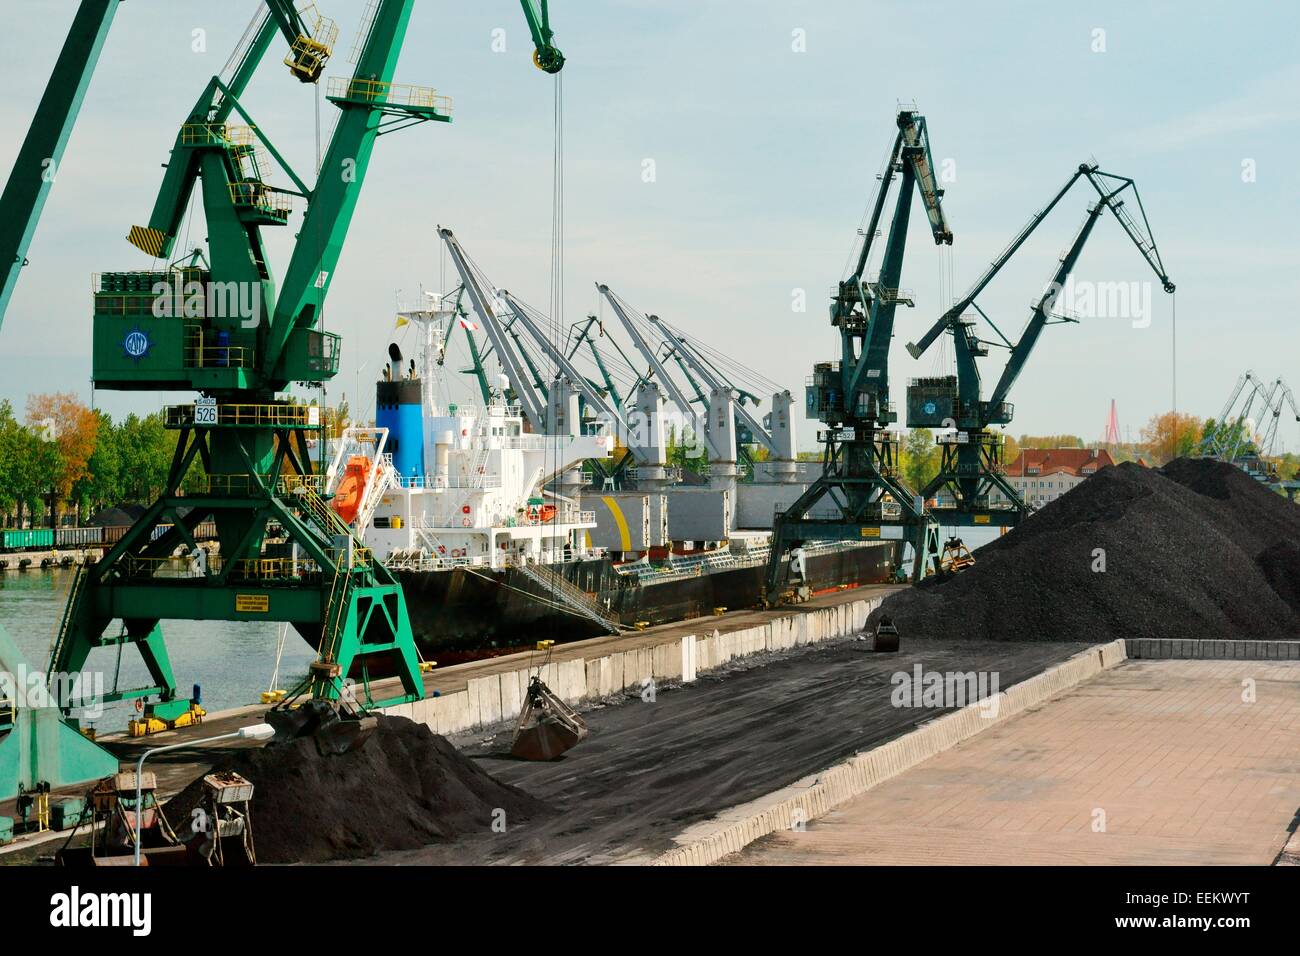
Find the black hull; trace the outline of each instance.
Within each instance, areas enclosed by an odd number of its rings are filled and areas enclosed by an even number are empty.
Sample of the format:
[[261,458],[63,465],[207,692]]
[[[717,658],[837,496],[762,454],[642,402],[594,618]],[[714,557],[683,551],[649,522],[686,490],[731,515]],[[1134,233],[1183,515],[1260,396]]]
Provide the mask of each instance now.
[[[424,654],[509,647],[545,638],[560,641],[579,640],[607,633],[589,619],[550,606],[556,599],[520,570],[456,569],[440,571],[396,570],[403,589],[416,641]],[[615,571],[611,562],[604,558],[568,562],[558,566],[568,581],[597,598],[627,626],[642,622],[654,625],[710,614],[717,606],[737,610],[762,604],[766,565],[743,567],[642,586]],[[814,591],[887,581],[898,562],[902,543],[886,542],[817,555],[806,558],[807,583]]]

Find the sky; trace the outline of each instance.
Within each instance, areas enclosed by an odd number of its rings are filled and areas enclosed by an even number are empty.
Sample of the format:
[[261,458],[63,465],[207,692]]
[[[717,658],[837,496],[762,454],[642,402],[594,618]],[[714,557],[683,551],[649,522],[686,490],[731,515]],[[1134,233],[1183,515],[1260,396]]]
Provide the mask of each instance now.
[[[1085,5],[1004,2],[914,3],[841,0],[553,0],[556,42],[564,50],[565,323],[598,310],[597,281],[799,395],[814,362],[838,358],[838,336],[827,320],[828,293],[846,269],[902,104],[914,104],[926,116],[955,244],[936,250],[916,202],[902,282],[916,306],[899,312],[890,368],[898,403],[907,378],[951,369],[946,341],[915,361],[902,346],[920,336],[1084,160],[1135,180],[1176,296],[1168,297],[1113,218],[1100,222],[1074,275],[1080,283],[1149,282],[1150,316],[1097,316],[1048,328],[1009,397],[1016,407],[1011,433],[1102,435],[1113,398],[1125,439],[1174,403],[1173,321],[1176,313],[1177,408],[1206,418],[1218,415],[1241,371],[1299,381],[1300,333],[1289,314],[1300,292],[1295,216],[1300,195],[1300,9],[1289,3],[1096,2]],[[345,336],[341,373],[328,390],[331,402],[359,389],[367,396],[393,332],[395,306],[445,282],[436,225],[448,225],[496,284],[545,309],[550,300],[554,79],[532,67],[525,19],[514,0],[419,0],[395,77],[454,97],[454,122],[423,125],[380,138],[325,309],[325,327]],[[0,333],[0,397],[22,407],[30,391],[70,390],[115,415],[149,411],[179,396],[90,390],[91,273],[154,265],[124,239],[130,225],[146,223],[175,132],[210,76],[219,72],[259,4],[250,1],[124,0],[114,23]],[[7,94],[0,102],[0,176],[11,167],[76,7],[74,0],[8,0],[0,43]],[[1009,336],[1019,331],[1086,211],[1090,190],[1078,185],[981,297],[980,306]],[[275,49],[249,88],[243,103],[297,170],[310,171],[315,153],[318,91],[291,78]],[[339,22],[341,42],[326,75],[344,75],[363,0],[320,0],[321,11]],[[269,230],[272,268],[281,276],[293,242],[292,228]],[[982,373],[987,386],[999,376],[1006,353],[993,351]],[[1279,433],[1287,449],[1300,448],[1300,423],[1284,422]],[[815,423],[799,422],[801,447],[812,447]],[[320,99],[320,123],[327,134],[335,108]]]

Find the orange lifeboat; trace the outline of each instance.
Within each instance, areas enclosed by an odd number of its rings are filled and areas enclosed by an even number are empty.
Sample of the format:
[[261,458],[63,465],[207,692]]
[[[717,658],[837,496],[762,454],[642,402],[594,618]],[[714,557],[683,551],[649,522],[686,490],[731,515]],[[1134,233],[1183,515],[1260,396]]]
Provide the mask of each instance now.
[[342,477],[331,503],[335,511],[344,522],[351,524],[355,519],[359,510],[372,466],[371,460],[365,455],[351,455],[348,460]]
[[529,522],[535,524],[553,521],[557,513],[557,509],[555,505],[547,504],[539,507],[534,505],[528,508],[527,515]]

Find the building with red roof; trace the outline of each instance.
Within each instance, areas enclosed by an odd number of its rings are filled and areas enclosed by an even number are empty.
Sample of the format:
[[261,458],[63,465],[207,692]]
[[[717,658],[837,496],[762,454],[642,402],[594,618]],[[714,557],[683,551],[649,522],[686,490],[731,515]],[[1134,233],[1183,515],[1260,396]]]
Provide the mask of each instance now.
[[[1006,479],[1032,507],[1040,507],[1059,497],[1102,468],[1116,465],[1115,461],[1106,449],[1070,448],[1053,448],[1047,449],[1025,448],[1015,460],[1006,466]],[[1005,497],[995,491],[992,496],[992,504],[1007,504]]]

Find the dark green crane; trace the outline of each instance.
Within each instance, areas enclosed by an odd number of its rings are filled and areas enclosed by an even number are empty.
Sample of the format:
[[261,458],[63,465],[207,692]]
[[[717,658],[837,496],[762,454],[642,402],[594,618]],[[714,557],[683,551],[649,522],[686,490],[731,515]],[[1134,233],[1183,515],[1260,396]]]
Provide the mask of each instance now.
[[[825,423],[822,475],[774,522],[772,555],[767,574],[767,600],[779,601],[786,575],[784,559],[789,550],[807,540],[852,540],[873,539],[910,541],[914,551],[912,578],[920,579],[928,561],[937,560],[937,526],[898,475],[897,441],[888,427],[898,419],[889,397],[888,358],[897,306],[913,304],[900,286],[913,194],[921,197],[935,244],[952,244],[953,236],[942,207],[943,190],[938,187],[925,118],[911,109],[897,113],[897,133],[853,273],[837,285],[830,308],[831,321],[841,336],[840,360],[816,365],[806,396],[806,414]],[[877,280],[869,280],[866,272],[892,183],[897,179],[900,184]],[[808,513],[823,499],[831,499],[840,515],[833,519],[811,518]]]
[[[914,427],[953,429],[939,440],[942,448],[940,472],[922,492],[926,500],[943,494],[955,500],[952,506],[930,509],[946,525],[1015,525],[1028,513],[1027,503],[1005,478],[1001,434],[989,431],[990,425],[1007,425],[1015,409],[1006,400],[1047,324],[1076,321],[1073,317],[1053,315],[1053,311],[1101,214],[1109,209],[1156,274],[1168,294],[1175,290],[1163,266],[1133,179],[1100,171],[1095,163],[1081,164],[1048,204],[1017,234],[970,290],[941,317],[918,342],[906,346],[913,358],[921,356],[945,331],[953,336],[957,375],[913,380],[907,391],[908,425]],[[1029,320],[1017,341],[1012,343],[980,308],[975,300],[1079,179],[1086,179],[1099,194],[1042,295],[1035,301]],[[988,356],[990,345],[1009,349],[1008,361],[988,400],[983,399],[978,359]],[[981,339],[976,330],[977,319],[966,311],[972,307],[996,334],[998,341]],[[1140,222],[1128,214],[1124,204],[1128,193],[1138,208]],[[1009,504],[994,506],[993,491],[1000,491]]]

